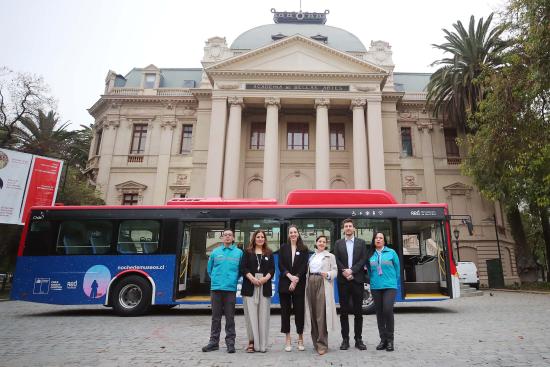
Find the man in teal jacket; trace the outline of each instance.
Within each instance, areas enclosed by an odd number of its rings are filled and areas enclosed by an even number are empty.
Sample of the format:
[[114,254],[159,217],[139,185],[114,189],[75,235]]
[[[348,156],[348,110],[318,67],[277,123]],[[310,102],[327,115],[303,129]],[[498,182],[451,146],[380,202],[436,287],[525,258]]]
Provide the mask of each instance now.
[[219,349],[219,342],[221,330],[221,322],[222,314],[225,314],[226,324],[225,328],[226,334],[226,344],[228,353],[235,353],[235,324],[234,320],[237,284],[240,274],[241,261],[243,253],[234,243],[234,237],[233,233],[229,228],[223,231],[223,245],[215,249],[211,254],[208,261],[207,270],[211,280],[211,296],[212,318],[210,341],[206,346],[202,348],[202,352],[209,352]]

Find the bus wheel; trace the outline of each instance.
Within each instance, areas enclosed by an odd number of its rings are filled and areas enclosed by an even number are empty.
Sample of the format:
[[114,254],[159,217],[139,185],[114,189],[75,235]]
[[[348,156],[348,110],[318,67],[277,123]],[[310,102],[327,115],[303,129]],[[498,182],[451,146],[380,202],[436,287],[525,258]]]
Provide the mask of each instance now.
[[151,305],[152,290],[149,282],[141,276],[131,275],[117,282],[112,294],[112,301],[113,307],[116,313],[121,316],[136,316],[141,315],[147,312]]
[[366,283],[365,282],[364,288],[364,292],[362,308],[364,314],[370,314],[374,313],[375,309],[374,303],[371,291],[370,290],[370,284]]

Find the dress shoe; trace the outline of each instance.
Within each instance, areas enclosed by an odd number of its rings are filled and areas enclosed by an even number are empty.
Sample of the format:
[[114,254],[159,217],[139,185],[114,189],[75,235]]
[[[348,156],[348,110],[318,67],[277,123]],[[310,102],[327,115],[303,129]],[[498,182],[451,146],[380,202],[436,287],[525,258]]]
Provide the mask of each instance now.
[[340,346],[340,350],[348,350],[350,346],[349,344],[349,340],[347,339],[343,339],[343,340]]
[[235,346],[233,345],[228,345],[227,348],[227,352],[231,354],[234,353],[235,353]]
[[367,348],[366,346],[361,339],[357,339],[355,342],[355,347],[360,350],[366,350]]
[[205,352],[209,352],[214,351],[219,349],[219,344],[209,343],[201,349],[203,350],[201,351]]
[[387,345],[387,341],[385,340],[381,340],[379,344],[377,345],[376,350],[382,350],[386,349]]
[[394,351],[394,344],[393,340],[388,340],[387,342],[386,351],[390,352]]

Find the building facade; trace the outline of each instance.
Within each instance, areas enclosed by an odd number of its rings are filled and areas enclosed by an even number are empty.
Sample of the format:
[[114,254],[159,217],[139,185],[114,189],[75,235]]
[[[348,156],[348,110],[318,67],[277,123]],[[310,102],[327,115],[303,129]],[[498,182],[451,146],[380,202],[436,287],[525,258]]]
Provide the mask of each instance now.
[[242,33],[229,47],[225,38],[213,37],[206,41],[201,68],[159,68],[154,65],[133,69],[124,76],[111,71],[106,75],[104,95],[88,110],[95,120],[94,134],[87,171],[108,205],[159,205],[174,197],[275,198],[282,202],[290,191],[297,189],[383,189],[392,193],[399,202],[408,203],[423,201],[448,203],[452,214],[469,214],[473,219],[476,233],[471,237],[461,222],[453,223],[460,231],[460,258],[477,262],[482,283],[487,283],[485,259],[498,258],[495,231],[499,231],[501,255],[506,283],[518,281],[512,240],[499,205],[483,199],[468,177],[461,175],[459,164],[463,155],[455,140],[461,133],[444,118],[435,118],[426,107],[426,87],[431,74],[394,72],[391,46],[385,41],[372,41],[368,50],[356,36],[342,29],[325,25],[326,13],[274,12],[274,23],[257,27]]

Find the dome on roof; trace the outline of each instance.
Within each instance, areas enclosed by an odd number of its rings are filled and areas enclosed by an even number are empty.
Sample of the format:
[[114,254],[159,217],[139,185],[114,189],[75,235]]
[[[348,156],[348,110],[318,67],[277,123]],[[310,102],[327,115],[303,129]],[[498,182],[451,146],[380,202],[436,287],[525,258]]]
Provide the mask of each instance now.
[[267,45],[279,39],[297,34],[319,40],[324,41],[326,36],[325,43],[330,47],[345,52],[366,52],[367,50],[361,41],[353,34],[340,28],[328,26],[321,24],[272,24],[264,25],[248,30],[237,37],[231,45],[231,49],[246,50],[256,49]]

